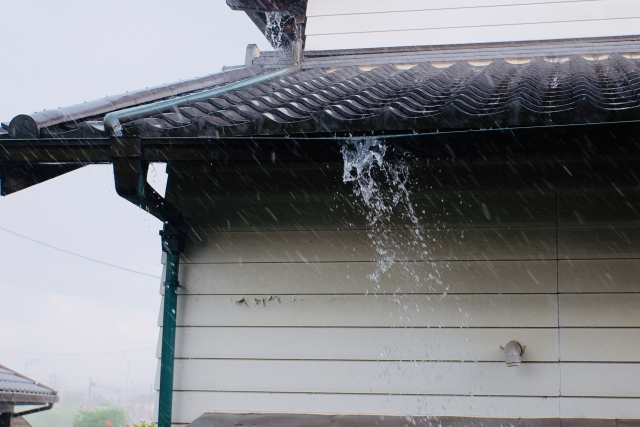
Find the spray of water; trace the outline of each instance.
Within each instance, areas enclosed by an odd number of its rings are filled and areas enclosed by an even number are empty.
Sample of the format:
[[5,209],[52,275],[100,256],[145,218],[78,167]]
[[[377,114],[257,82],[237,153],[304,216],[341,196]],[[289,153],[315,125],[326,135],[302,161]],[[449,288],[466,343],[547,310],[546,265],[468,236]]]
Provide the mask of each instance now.
[[266,12],[266,24],[264,34],[267,39],[277,52],[286,50],[287,46],[286,42],[287,38],[285,34],[285,26],[293,19],[290,15],[278,11],[274,12]]
[[[369,230],[368,235],[379,257],[376,270],[368,277],[377,282],[382,274],[388,271],[397,260],[416,257],[423,258],[428,252],[413,205],[409,188],[409,168],[404,160],[388,161],[384,159],[387,149],[384,143],[371,137],[350,140],[343,145],[342,152],[344,162],[343,181],[353,183],[356,196],[362,201]],[[418,284],[421,280],[412,268],[405,267],[406,272],[410,274]],[[408,230],[399,232],[397,224],[409,224]]]

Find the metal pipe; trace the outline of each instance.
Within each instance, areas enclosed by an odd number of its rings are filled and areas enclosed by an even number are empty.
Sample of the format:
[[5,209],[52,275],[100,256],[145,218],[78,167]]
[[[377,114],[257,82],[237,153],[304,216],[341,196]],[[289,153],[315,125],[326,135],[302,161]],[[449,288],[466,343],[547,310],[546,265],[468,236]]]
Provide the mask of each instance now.
[[177,299],[179,284],[179,258],[184,249],[185,237],[182,229],[166,222],[164,228],[161,232],[163,250],[166,254],[166,269],[164,288],[163,322],[162,335],[161,362],[158,420],[160,427],[170,427],[172,420],[172,406],[174,371]]
[[164,285],[164,296],[163,319],[161,361],[160,383],[158,421],[159,419],[159,427],[170,427],[172,419],[172,406],[175,352],[176,319],[177,309],[177,291],[179,286],[177,278],[179,263],[179,255],[175,254],[168,254],[166,264],[166,279]]
[[138,106],[160,99],[183,94],[255,76],[263,71],[261,67],[246,67],[243,69],[214,74],[199,78],[191,79],[116,95],[84,103],[61,108],[28,114],[21,114],[13,118],[8,127],[9,134],[13,137],[28,137],[39,138],[41,129],[63,123],[80,121],[116,110]]
[[233,83],[217,88],[153,103],[108,113],[104,118],[104,123],[105,129],[113,136],[123,136],[122,120],[126,120],[130,121],[152,114],[158,114],[166,111],[170,111],[176,108],[184,105],[218,96],[226,92],[243,88],[257,84],[292,73],[297,68],[285,68],[258,76]]
[[50,403],[46,406],[29,410],[12,414],[12,417],[19,417],[28,415],[52,409],[54,405],[53,403]]

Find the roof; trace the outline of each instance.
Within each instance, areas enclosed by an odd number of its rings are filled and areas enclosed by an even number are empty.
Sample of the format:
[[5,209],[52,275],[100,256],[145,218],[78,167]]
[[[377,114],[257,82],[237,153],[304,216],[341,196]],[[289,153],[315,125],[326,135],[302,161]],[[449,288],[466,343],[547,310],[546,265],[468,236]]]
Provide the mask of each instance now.
[[[235,81],[245,79],[259,74],[264,71],[262,67],[249,67],[205,76],[160,86],[152,87],[120,94],[66,107],[23,115],[32,119],[39,129],[60,125],[71,127],[84,121],[94,119],[101,119],[106,113],[174,97],[188,93],[209,89],[228,84]],[[0,137],[8,135],[9,123],[2,123],[0,130]]]
[[13,405],[35,405],[53,403],[58,401],[58,397],[56,391],[3,366],[0,365],[0,403],[7,403]]
[[466,155],[538,150],[583,149],[587,135],[591,145],[596,137],[607,147],[612,137],[636,134],[639,126],[640,52],[640,38],[569,40],[546,43],[528,43],[470,46],[430,47],[338,52],[306,52],[302,66],[292,68],[290,55],[259,52],[251,45],[247,48],[247,63],[243,68],[173,84],[110,97],[65,108],[17,116],[0,128],[0,195],[10,194],[91,163],[109,163],[122,152],[118,136],[137,138],[139,154],[144,162],[204,161],[210,163],[234,161],[273,161],[275,152],[279,161],[326,161],[340,158],[340,139],[368,135],[393,139],[399,153],[407,148],[421,156]]
[[[299,69],[287,75],[178,107],[169,108],[123,123],[125,136],[184,138],[234,136],[246,137],[276,135],[356,133],[394,133],[539,126],[551,126],[636,120],[640,107],[640,61],[636,55],[614,53],[601,55],[522,59],[497,58],[492,60],[432,62]],[[46,119],[40,129],[40,137],[59,138],[98,138],[108,136],[101,123],[104,114],[111,106],[100,107],[98,116],[89,110],[79,110],[75,116],[68,114],[69,121],[59,123]],[[250,67],[242,71],[221,74],[217,81],[233,82],[233,76],[260,74],[261,67]]]

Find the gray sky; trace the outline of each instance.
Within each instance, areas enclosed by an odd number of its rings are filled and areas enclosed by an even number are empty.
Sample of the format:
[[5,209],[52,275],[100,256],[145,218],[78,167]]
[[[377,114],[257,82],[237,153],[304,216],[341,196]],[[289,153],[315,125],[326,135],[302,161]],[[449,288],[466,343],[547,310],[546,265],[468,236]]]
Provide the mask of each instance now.
[[[160,259],[159,222],[115,195],[110,166],[90,166],[0,199],[0,364],[19,370],[44,383],[54,383],[60,389],[87,387],[90,375],[98,385],[124,388],[129,367],[129,389],[150,389],[156,370],[155,351],[158,333],[159,292]],[[267,42],[244,13],[230,11],[223,0],[57,0],[23,0],[3,3],[0,13],[0,63],[0,120],[8,121],[17,114],[69,105],[115,94],[218,72],[223,65],[243,64],[246,44],[255,43],[267,50]],[[87,257],[147,274],[137,274],[97,263],[53,249],[5,230]],[[166,179],[161,166],[150,172],[156,186],[161,187]]]

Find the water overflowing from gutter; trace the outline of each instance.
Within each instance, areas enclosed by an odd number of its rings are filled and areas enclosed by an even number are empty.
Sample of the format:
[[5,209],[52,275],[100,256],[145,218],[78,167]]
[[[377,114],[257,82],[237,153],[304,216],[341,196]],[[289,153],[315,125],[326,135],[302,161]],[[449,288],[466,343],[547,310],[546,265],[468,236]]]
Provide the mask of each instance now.
[[[367,234],[378,256],[375,271],[369,275],[369,279],[379,283],[382,274],[389,273],[392,266],[399,261],[424,260],[428,258],[429,250],[411,199],[409,168],[405,160],[385,160],[387,149],[385,143],[373,137],[353,138],[342,146],[343,164],[343,182],[353,184],[353,191],[363,205],[368,230]],[[419,286],[431,281],[439,281],[439,275],[433,263],[426,278],[423,269],[419,275],[410,263],[403,262],[402,275],[409,275],[412,282]]]
[[286,22],[291,19],[290,15],[277,11],[275,12],[265,12],[266,20],[266,24],[264,34],[267,39],[277,52],[283,52],[287,47],[285,43],[286,38],[285,31]]

